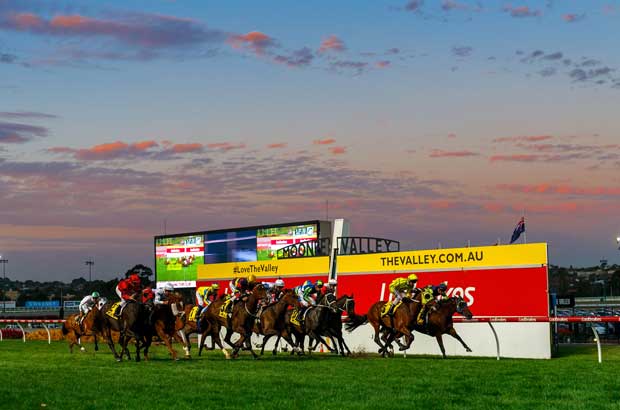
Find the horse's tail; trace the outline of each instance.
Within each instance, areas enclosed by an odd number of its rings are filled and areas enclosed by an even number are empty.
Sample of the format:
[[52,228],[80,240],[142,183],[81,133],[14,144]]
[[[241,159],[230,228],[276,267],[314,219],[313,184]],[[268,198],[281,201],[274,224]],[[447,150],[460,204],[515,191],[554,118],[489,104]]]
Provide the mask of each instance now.
[[352,332],[354,330],[358,327],[368,322],[368,318],[367,315],[353,315],[355,316],[350,316],[348,321],[345,324],[345,328],[348,332]]

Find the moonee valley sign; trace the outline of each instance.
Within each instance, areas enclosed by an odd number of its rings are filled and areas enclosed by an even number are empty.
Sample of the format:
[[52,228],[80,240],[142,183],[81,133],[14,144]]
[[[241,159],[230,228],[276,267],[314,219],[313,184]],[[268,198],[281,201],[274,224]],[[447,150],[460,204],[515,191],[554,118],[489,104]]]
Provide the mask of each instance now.
[[338,254],[343,255],[365,254],[370,253],[396,252],[400,251],[400,245],[399,241],[382,238],[368,237],[338,237]]

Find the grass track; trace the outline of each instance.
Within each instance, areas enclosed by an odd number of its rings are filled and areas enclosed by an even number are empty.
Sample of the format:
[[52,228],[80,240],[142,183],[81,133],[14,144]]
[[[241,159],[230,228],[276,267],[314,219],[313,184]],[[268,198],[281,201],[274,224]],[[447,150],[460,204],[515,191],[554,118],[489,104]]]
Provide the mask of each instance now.
[[0,343],[0,409],[228,409],[232,408],[271,409],[451,409],[589,409],[620,409],[620,346],[604,346],[602,365],[597,362],[595,346],[563,347],[558,357],[551,360],[538,360],[475,358],[397,357],[390,359],[372,357],[340,358],[325,354],[311,357],[270,356],[254,361],[246,351],[238,360],[225,360],[220,352],[211,352],[188,361],[171,362],[163,348],[155,347],[151,362],[115,362],[106,345],[97,354],[80,352],[69,355],[66,342],[48,342],[6,340]]

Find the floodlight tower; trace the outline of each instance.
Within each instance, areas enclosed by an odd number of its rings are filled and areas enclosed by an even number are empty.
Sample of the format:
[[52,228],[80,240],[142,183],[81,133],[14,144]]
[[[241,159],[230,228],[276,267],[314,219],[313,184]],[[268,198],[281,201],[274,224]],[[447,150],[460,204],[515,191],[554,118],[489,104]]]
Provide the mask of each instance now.
[[89,272],[89,284],[91,281],[92,266],[94,265],[94,260],[92,258],[84,262],[88,266]]

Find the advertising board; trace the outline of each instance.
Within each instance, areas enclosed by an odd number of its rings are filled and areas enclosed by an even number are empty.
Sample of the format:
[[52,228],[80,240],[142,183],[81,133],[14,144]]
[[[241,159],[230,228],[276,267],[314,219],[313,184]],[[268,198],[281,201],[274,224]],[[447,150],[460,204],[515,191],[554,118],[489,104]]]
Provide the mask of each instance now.
[[414,251],[347,256],[339,256],[337,261],[338,283],[338,294],[355,294],[356,310],[365,314],[375,301],[392,299],[389,284],[393,279],[415,273],[419,279],[417,286],[436,285],[447,280],[449,296],[463,296],[476,317],[548,316],[547,248],[545,244],[515,245]]
[[217,263],[255,261],[257,260],[257,233],[255,228],[248,230],[236,230],[221,232],[208,232],[205,237],[205,264]]
[[155,238],[156,272],[157,282],[166,282],[178,287],[194,287],[197,273],[197,267],[204,264],[204,244],[203,235],[192,235],[161,237]]

